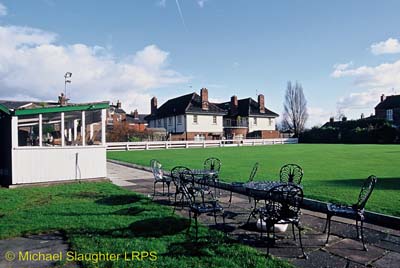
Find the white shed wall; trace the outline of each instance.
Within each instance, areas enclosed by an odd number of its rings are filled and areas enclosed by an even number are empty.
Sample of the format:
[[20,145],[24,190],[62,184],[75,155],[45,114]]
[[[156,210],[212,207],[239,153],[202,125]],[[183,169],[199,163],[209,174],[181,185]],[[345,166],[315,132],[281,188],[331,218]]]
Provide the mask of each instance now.
[[[100,178],[104,178],[107,176],[106,167],[106,146],[78,146],[76,147],[53,148],[23,147],[13,149],[13,161],[12,184],[34,183],[43,182],[71,180],[77,179]],[[78,162],[77,160],[78,153]]]

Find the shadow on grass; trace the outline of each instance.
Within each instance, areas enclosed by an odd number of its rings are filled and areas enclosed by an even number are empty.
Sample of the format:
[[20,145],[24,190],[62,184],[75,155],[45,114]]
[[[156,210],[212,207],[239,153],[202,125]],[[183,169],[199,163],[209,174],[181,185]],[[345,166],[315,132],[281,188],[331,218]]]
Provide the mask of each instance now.
[[[330,186],[346,187],[355,188],[359,190],[357,191],[361,190],[361,188],[366,178],[361,178],[363,179],[329,179],[319,180],[319,182],[326,184]],[[384,190],[400,190],[400,178],[381,178],[379,176],[376,184],[375,189]]]
[[165,236],[175,235],[183,231],[188,229],[190,223],[188,219],[168,216],[169,217],[157,218],[153,218],[141,220],[135,222],[125,228],[117,228],[105,230],[95,229],[94,228],[88,229],[81,229],[69,230],[68,233],[73,235],[96,236],[100,236],[103,238],[137,238],[141,237],[148,238],[159,238]]
[[174,235],[188,229],[189,227],[190,221],[184,218],[170,217],[166,217],[162,218],[155,218],[147,219],[139,221],[133,223],[129,226],[129,230],[131,231],[134,236],[147,237],[159,237],[169,235]]
[[111,196],[105,197],[95,201],[97,204],[106,205],[125,205],[134,203],[146,199],[143,197],[131,195],[115,195]]

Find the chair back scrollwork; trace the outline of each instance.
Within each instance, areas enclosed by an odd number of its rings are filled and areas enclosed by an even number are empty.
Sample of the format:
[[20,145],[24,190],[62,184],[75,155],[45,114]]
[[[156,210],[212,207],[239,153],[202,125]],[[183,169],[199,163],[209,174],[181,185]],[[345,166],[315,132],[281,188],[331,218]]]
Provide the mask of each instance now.
[[218,158],[212,157],[210,157],[205,160],[203,164],[205,170],[211,170],[219,172],[221,168],[221,162]]
[[253,181],[258,169],[259,165],[259,164],[257,161],[254,165],[252,170],[250,174],[248,182],[252,182]]
[[280,170],[280,181],[286,183],[291,183],[300,184],[303,176],[304,174],[303,170],[299,165],[295,164],[285,164]]
[[365,206],[368,200],[371,195],[377,181],[377,180],[376,176],[372,175],[365,180],[359,194],[358,201],[353,207],[359,210],[364,209]]

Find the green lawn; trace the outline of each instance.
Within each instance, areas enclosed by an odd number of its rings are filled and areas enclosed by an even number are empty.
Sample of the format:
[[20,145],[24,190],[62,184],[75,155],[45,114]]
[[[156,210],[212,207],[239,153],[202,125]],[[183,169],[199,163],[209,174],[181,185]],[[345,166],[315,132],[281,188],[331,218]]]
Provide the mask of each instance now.
[[154,251],[157,260],[148,260],[127,262],[123,260],[96,263],[89,261],[81,263],[85,267],[196,267],[227,267],[231,268],[254,267],[291,267],[288,263],[277,259],[267,258],[252,248],[238,244],[226,238],[221,232],[202,227],[200,229],[201,240],[194,242],[193,233],[187,234],[189,223],[188,219],[173,215],[170,207],[158,205],[146,197],[118,187],[110,183],[73,183],[73,184],[44,187],[36,187],[12,189],[0,189],[0,239],[19,236],[26,234],[48,233],[57,230],[63,232],[71,246],[71,250],[81,254],[90,253],[119,254],[131,256],[132,251]]
[[254,162],[260,162],[260,167],[256,180],[279,180],[279,168],[286,163],[298,163],[304,170],[303,184],[305,196],[319,200],[352,203],[356,201],[363,180],[373,173],[378,177],[376,188],[367,204],[366,208],[373,211],[400,216],[400,145],[352,145],[330,144],[297,144],[295,145],[283,145],[248,147],[211,148],[203,149],[186,149],[143,151],[109,152],[108,158],[145,165],[149,165],[150,159],[155,158],[162,162],[165,168],[169,169],[177,165],[184,165],[192,168],[201,167],[205,158],[212,156],[220,158],[222,162],[221,179],[227,181],[246,181]]

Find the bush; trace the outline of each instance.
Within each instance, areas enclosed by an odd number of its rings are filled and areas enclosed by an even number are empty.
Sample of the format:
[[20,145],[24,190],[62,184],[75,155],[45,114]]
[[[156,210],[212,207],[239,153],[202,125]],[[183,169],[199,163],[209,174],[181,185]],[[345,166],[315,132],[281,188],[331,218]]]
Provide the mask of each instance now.
[[379,119],[363,119],[361,120],[357,120],[342,122],[338,122],[328,123],[319,128],[315,127],[302,133],[299,138],[299,143],[343,143],[360,144],[389,143],[399,143],[400,131],[393,127],[387,121]]

